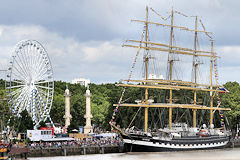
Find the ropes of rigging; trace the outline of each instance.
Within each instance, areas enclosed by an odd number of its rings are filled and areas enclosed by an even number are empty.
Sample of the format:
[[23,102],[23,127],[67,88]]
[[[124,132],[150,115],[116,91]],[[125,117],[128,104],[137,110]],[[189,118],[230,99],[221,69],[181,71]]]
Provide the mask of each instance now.
[[176,11],[174,12],[185,17],[190,17],[178,11]]
[[[206,31],[206,29],[202,22],[201,18],[200,20],[199,20],[201,24],[204,31]],[[213,37],[211,36],[206,32],[204,32],[212,41]]]
[[140,106],[137,112],[134,116],[132,120],[127,128],[130,128],[132,124],[135,119],[141,108]]
[[[213,58],[214,64],[214,71],[215,75],[216,85],[219,85],[218,79],[219,81],[217,66],[217,60],[214,52],[214,58],[213,56],[214,60]],[[222,111],[220,110],[219,109],[220,121],[222,128],[224,125],[224,116]],[[217,106],[220,106],[221,103],[219,94],[220,93],[216,92],[217,102]]]
[[172,16],[170,15],[166,18],[162,16],[158,13],[152,8],[149,8],[162,19],[165,20],[167,20]]
[[[140,53],[141,48],[143,39],[144,37],[145,29],[144,29],[141,36],[141,41],[138,48],[137,53],[135,57],[134,61],[132,65],[131,70],[129,74],[127,83],[129,83],[130,78],[131,80],[132,74],[136,64],[137,58]],[[113,112],[112,118],[109,123],[110,123],[111,127],[111,130],[113,130],[113,127],[112,126],[117,112],[118,112],[120,104],[121,104],[124,94],[126,90],[126,88],[125,86],[122,92],[121,96],[117,105]]]

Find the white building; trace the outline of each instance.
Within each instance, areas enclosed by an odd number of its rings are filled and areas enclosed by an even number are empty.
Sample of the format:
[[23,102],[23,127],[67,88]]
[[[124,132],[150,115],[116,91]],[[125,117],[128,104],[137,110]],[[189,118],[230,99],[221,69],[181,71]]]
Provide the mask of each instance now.
[[149,74],[148,79],[164,79],[163,75],[160,75],[158,78],[156,74]]
[[148,79],[157,79],[157,75],[155,74],[149,74]]
[[53,135],[52,130],[27,130],[27,137],[32,141],[40,141],[45,139],[49,139],[53,138]]
[[88,79],[81,78],[77,78],[72,80],[72,84],[79,84],[84,86],[87,87],[90,82],[90,80]]

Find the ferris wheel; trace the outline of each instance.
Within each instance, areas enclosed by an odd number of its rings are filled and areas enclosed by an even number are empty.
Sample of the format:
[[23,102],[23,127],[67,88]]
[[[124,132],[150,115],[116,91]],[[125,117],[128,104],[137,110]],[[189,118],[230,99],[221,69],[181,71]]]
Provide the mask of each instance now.
[[53,99],[54,89],[53,70],[48,56],[46,51],[42,45],[38,41],[32,40],[24,40],[19,42],[16,46],[10,61],[9,66],[7,70],[6,85],[6,89],[8,100],[8,105],[11,110],[13,114],[19,116],[22,111],[26,109],[31,117],[36,127],[41,121],[46,121],[47,117],[51,119],[49,115],[51,108]]

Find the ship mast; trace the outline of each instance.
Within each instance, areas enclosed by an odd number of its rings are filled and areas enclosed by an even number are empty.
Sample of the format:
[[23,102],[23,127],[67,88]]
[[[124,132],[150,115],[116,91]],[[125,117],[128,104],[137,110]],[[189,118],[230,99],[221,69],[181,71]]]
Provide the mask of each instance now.
[[[210,63],[211,61],[210,70],[210,89],[212,89],[212,85],[213,87],[212,83],[212,79],[213,65],[213,40],[211,40],[211,53],[212,57],[211,55],[211,59]],[[211,109],[210,112],[210,125],[213,124],[213,110]],[[212,108],[213,106],[213,95],[211,90],[210,94],[210,99],[211,97],[210,103],[210,107]]]
[[[148,47],[148,43],[145,43],[146,50],[144,51],[146,51],[145,56],[145,79],[148,80],[148,67],[149,57],[148,52],[149,54],[149,49],[147,49]],[[145,41],[148,42],[148,6],[146,6],[146,16],[145,31],[146,29],[145,34]],[[144,131],[147,132],[148,128],[148,107],[145,107],[145,120]],[[148,104],[148,88],[145,88],[145,99],[144,103],[147,104]],[[147,82],[144,83],[147,84]]]
[[[194,83],[197,84],[197,68],[198,66],[197,57],[195,54],[193,59],[194,73]],[[195,22],[195,30],[194,45],[194,52],[196,55],[197,47],[197,17],[196,15]],[[196,115],[197,109],[193,109],[193,127],[196,128]],[[194,90],[194,105],[196,105],[197,101],[197,90]],[[195,87],[197,87],[196,84]]]
[[[171,32],[170,37],[171,35],[170,39],[169,54],[169,58],[170,72],[170,76],[169,78],[171,82],[172,78],[173,64],[172,52],[173,44],[173,10],[172,8],[171,15]],[[172,108],[169,108],[169,129],[173,128],[172,127]],[[172,89],[170,89],[169,96],[169,103],[172,104]]]
[[[214,111],[219,110],[232,110],[229,108],[221,108],[213,106],[213,93],[220,92],[228,92],[217,89],[221,86],[217,85],[213,85],[212,81],[213,63],[213,58],[217,57],[213,50],[213,41],[211,41],[211,51],[197,50],[197,37],[199,33],[212,34],[204,30],[198,30],[197,24],[198,18],[196,15],[195,22],[195,29],[190,29],[185,27],[174,25],[173,21],[174,19],[174,12],[172,8],[171,15],[171,24],[165,24],[153,22],[149,21],[148,5],[146,8],[146,20],[131,20],[137,22],[144,23],[145,27],[145,41],[131,40],[127,40],[126,42],[145,44],[144,46],[140,45],[123,44],[122,47],[131,47],[145,50],[144,60],[145,60],[145,80],[122,80],[125,81],[138,83],[136,84],[116,84],[116,86],[130,87],[134,87],[141,88],[145,89],[145,94],[144,101],[136,104],[132,104],[124,103],[120,106],[133,107],[145,107],[144,131],[147,132],[148,130],[148,108],[169,108],[169,129],[172,130],[172,108],[178,108],[193,109],[193,127],[196,127],[196,114],[197,110],[210,110],[210,124],[213,124],[213,115]],[[158,51],[162,54],[168,53],[169,57],[168,59],[169,67],[169,75],[168,80],[156,79],[148,79],[149,59],[149,50]],[[193,56],[194,80],[193,82],[184,81],[178,80],[173,80],[173,62],[174,64],[173,54],[176,54],[189,56]],[[170,45],[160,43],[152,42],[148,41],[149,33],[149,25],[155,25],[159,26],[168,27],[171,29],[170,38]],[[173,41],[174,37],[173,32],[175,28],[186,31],[195,33],[194,42],[194,49],[185,48],[178,46],[173,45]],[[210,70],[211,74],[210,84],[201,84],[197,83],[197,71],[199,63],[197,60],[198,57],[204,57],[211,58],[211,66]],[[190,90],[194,91],[194,104],[173,104],[173,90]],[[149,103],[148,88],[156,89],[160,89],[169,90],[169,103]],[[209,107],[202,105],[197,105],[197,91],[201,91],[210,92],[211,100]],[[113,105],[117,107],[117,104]]]

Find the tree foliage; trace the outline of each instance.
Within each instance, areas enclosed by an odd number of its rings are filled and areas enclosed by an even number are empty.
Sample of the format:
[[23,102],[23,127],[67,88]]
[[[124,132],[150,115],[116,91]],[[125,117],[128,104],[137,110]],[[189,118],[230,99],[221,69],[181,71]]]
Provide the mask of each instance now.
[[32,119],[28,113],[26,109],[20,113],[20,117],[18,118],[17,118],[19,122],[18,122],[19,124],[17,129],[16,127],[16,130],[19,134],[19,132],[24,133],[28,130],[26,129],[28,129],[32,130],[33,128],[33,123]]
[[[59,123],[63,126],[65,125],[65,121],[63,117],[65,113],[65,99],[64,94],[67,84],[70,91],[70,105],[71,109],[70,112],[72,116],[71,123],[69,129],[78,129],[78,126],[85,126],[85,120],[84,116],[86,111],[85,109],[86,105],[86,96],[85,98],[86,87],[76,84],[72,84],[61,81],[55,81],[55,87],[54,98],[50,114],[50,115],[54,123]],[[109,130],[110,129],[109,122],[111,120],[114,108],[112,104],[117,104],[121,95],[123,88],[121,87],[117,87],[113,84],[90,84],[91,98],[91,112],[93,116],[92,123],[96,127]],[[238,123],[240,119],[240,87],[238,82],[229,82],[224,85],[232,94],[220,94],[221,102],[221,107],[230,107],[232,110],[228,112],[224,112],[231,128],[235,127]],[[126,128],[133,118],[139,109],[138,115],[137,115],[133,124],[140,128],[144,128],[144,108],[141,109],[133,107],[121,107],[115,117],[115,121],[122,127]],[[32,128],[29,114],[24,113],[21,120],[17,117],[11,116],[6,101],[0,101],[0,112],[5,123],[9,120],[10,116],[12,117],[10,122],[16,128],[21,127],[18,131],[23,131],[27,128],[25,126],[29,127],[28,129]],[[149,112],[149,127],[152,128],[164,127],[168,122],[168,109],[151,109]],[[144,100],[144,89],[138,88],[127,88],[123,100],[126,103],[135,103],[135,100]],[[178,109],[173,109],[173,122],[187,122],[192,125],[192,110]],[[180,90],[178,91],[173,91],[174,98],[173,96],[174,103],[184,104],[185,103],[193,103],[193,92],[186,90]],[[149,98],[154,100],[157,103],[167,103],[169,100],[169,91],[165,90],[159,90],[149,89]],[[198,124],[209,123],[209,111],[198,110],[197,115],[197,120]],[[198,98],[198,104],[210,105],[210,97],[208,92],[197,92]],[[0,96],[5,97],[4,81],[0,79]],[[215,116],[214,121],[216,127],[219,127],[220,123],[220,117],[217,110],[214,115]],[[215,101],[214,106],[217,106],[215,95]],[[155,121],[159,124],[153,123]]]
[[78,130],[79,129],[77,123],[75,122],[70,122],[72,123],[68,126],[67,131],[68,133],[72,133],[74,129],[75,131],[75,129]]
[[14,115],[13,114],[10,118],[9,124],[8,125],[13,128],[11,129],[17,132],[15,133],[25,133],[28,129],[31,130],[33,129],[33,123],[32,119],[28,113],[27,110],[25,110],[21,112],[19,117],[18,117]]
[[223,94],[222,97],[222,102],[224,107],[231,108],[231,111],[226,112],[226,115],[228,119],[229,124],[231,128],[235,128],[238,123],[239,125],[240,119],[240,88],[239,83],[235,82],[228,82],[223,86],[226,88],[232,93],[228,94]]

